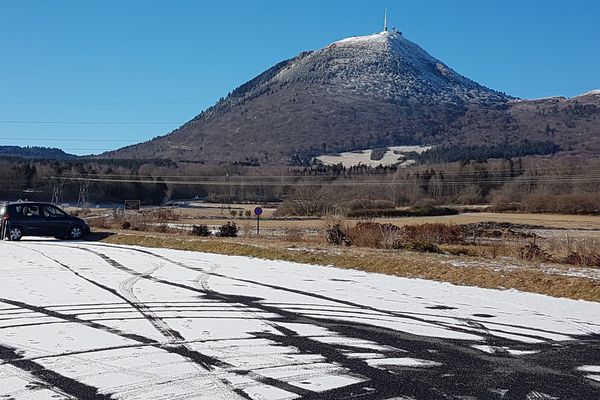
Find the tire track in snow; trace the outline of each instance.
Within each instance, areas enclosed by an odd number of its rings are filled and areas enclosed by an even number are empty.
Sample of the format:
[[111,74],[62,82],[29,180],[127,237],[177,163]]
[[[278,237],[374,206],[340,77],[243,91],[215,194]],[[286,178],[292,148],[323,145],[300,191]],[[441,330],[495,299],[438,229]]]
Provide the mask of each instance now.
[[[280,315],[284,321],[317,325],[346,336],[367,340],[398,347],[421,347],[421,353],[426,355],[427,347],[435,347],[439,353],[445,353],[440,361],[456,373],[455,379],[462,375],[462,384],[473,392],[479,391],[482,397],[489,396],[489,391],[492,385],[503,381],[511,387],[518,386],[521,392],[529,393],[543,387],[548,387],[551,392],[560,394],[567,399],[575,395],[585,399],[596,399],[600,394],[587,384],[575,390],[584,379],[565,370],[552,370],[555,364],[546,362],[541,354],[522,358],[489,356],[469,348],[465,348],[461,341],[421,338],[415,340],[414,335],[404,335],[382,328],[351,322],[318,319],[300,315],[259,303],[258,299],[217,293],[220,298],[224,297],[230,301],[241,302],[249,307]],[[383,373],[377,368],[372,367],[362,360],[350,360],[334,346],[321,343],[298,335],[292,330],[279,329],[283,336],[260,333],[253,335],[301,349],[306,354],[321,354],[327,360],[338,363],[354,373],[371,379],[375,384],[370,389],[374,391],[362,393],[368,397],[376,397],[386,393],[390,395],[407,395],[422,399],[448,398],[443,392],[453,393],[456,389],[455,384],[449,385],[445,382],[440,382],[435,371],[429,379],[427,371],[413,371],[400,382],[395,376]],[[593,362],[588,354],[581,354],[581,349],[586,347],[586,343],[598,349],[597,336],[581,337],[581,346],[572,346],[545,344],[534,347],[556,353],[564,353],[560,358],[579,359],[578,363]],[[480,385],[473,381],[472,377],[480,374],[483,367],[492,375],[482,383],[489,382],[490,387],[474,388]],[[253,281],[233,278],[210,272],[211,275],[293,292],[299,291]],[[361,306],[355,303],[300,291],[304,294],[317,298],[321,298],[354,307]],[[523,345],[519,342],[486,334],[497,343],[512,346]],[[139,251],[192,270],[199,270],[148,251]],[[518,373],[498,373],[505,368],[529,371],[526,380]],[[448,327],[455,331],[472,332],[472,330]],[[443,390],[425,388],[428,384],[432,387],[440,386]],[[387,392],[389,385],[396,386],[395,391]],[[404,317],[401,313],[387,312],[388,314]],[[421,388],[415,391],[416,382],[421,382]],[[378,312],[386,312],[375,308],[363,307]],[[172,283],[181,287],[188,286],[178,284]]]
[[[306,354],[319,354],[335,365],[340,365],[353,375],[367,378],[368,382],[363,382],[361,386],[360,395],[378,399],[384,393],[389,394],[386,388],[392,382],[395,391],[400,390],[402,394],[410,394],[425,399],[434,400],[447,398],[426,387],[419,387],[412,382],[400,379],[395,375],[388,372],[371,366],[365,361],[351,358],[340,349],[333,345],[322,343],[307,337],[300,336],[295,332],[278,324],[274,321],[269,321],[283,336],[260,333],[252,334],[258,337],[265,338],[278,343],[304,350],[313,348],[319,350],[315,352],[308,350]],[[236,304],[242,304],[251,308],[257,308],[277,315],[281,315],[286,322],[291,322],[325,326],[320,320],[303,316],[274,307],[257,303],[259,299],[208,291],[187,285],[149,276],[143,278],[173,286],[199,292],[210,298],[214,298]],[[97,255],[110,265],[140,277],[141,274],[121,264],[105,254],[81,247],[80,249]],[[316,393],[302,389],[303,398],[318,399],[327,399],[331,398],[327,391],[322,393]],[[295,389],[292,393],[298,392],[298,387],[290,385]],[[285,337],[285,342],[278,338]],[[336,327],[334,323],[329,328]],[[157,257],[162,259],[169,260],[163,257]]]
[[[190,349],[185,344],[185,338],[177,331],[171,328],[157,317],[155,318],[145,313],[146,308],[133,294],[132,288],[141,278],[162,283],[171,283],[154,277],[149,273],[140,273],[125,266],[105,255],[86,249],[70,246],[66,246],[94,253],[100,257],[108,264],[133,275],[130,279],[124,280],[120,286],[127,295],[84,276],[67,265],[37,250],[26,247],[24,248],[38,253],[69,270],[79,277],[118,296],[137,309],[163,334],[176,342],[160,347],[164,350],[184,356],[205,369],[210,371],[219,368],[242,376],[246,376],[258,382],[272,386],[305,397],[311,394],[311,392],[276,379],[257,374],[252,371],[240,369],[232,365]],[[225,380],[220,378],[222,383],[227,385],[240,396],[248,398],[247,394],[238,390]],[[156,268],[149,271],[154,272]]]
[[66,269],[80,278],[124,300],[128,304],[135,309],[160,333],[168,339],[181,341],[184,338],[177,332],[172,330],[148,307],[137,299],[133,293],[133,287],[142,277],[149,276],[163,266],[160,264],[150,270],[139,275],[129,278],[120,284],[119,291],[86,277],[68,265],[37,250],[24,246],[14,245],[37,253]]
[[[517,332],[509,332],[498,329],[490,329],[481,324],[473,323],[466,327],[462,327],[449,323],[429,320],[421,317],[427,314],[421,314],[391,311],[332,297],[311,292],[274,285],[247,279],[233,277],[206,270],[202,268],[190,266],[182,262],[177,261],[148,250],[104,244],[95,244],[86,243],[86,246],[102,247],[135,252],[149,255],[185,269],[201,272],[201,280],[207,281],[209,276],[213,276],[235,281],[287,292],[343,305],[350,307],[354,310],[365,310],[398,318],[406,319],[410,321],[414,321],[453,331],[458,333],[475,334],[487,338],[485,339],[504,340],[491,332],[505,333],[526,338],[544,341],[552,341],[546,337],[533,334],[529,334]],[[508,324],[496,324],[505,326],[511,328],[526,329],[538,332],[576,338],[572,335],[560,332],[555,332],[547,330]],[[201,261],[199,261],[208,265],[212,268],[213,263]],[[467,320],[463,318],[453,318],[459,320]],[[494,322],[485,321],[491,324],[495,324]],[[212,291],[212,293],[218,294],[218,292]],[[431,315],[435,317],[439,317],[439,315]]]
[[47,369],[42,365],[30,360],[26,360],[17,353],[16,349],[6,346],[0,344],[0,359],[12,366],[28,373],[37,379],[49,385],[54,389],[80,400],[114,400],[113,396],[106,394],[100,394],[98,388],[82,383],[51,370]]
[[[490,388],[520,386],[513,391],[519,399],[520,394],[535,391],[554,395],[564,399],[578,398],[595,400],[600,397],[600,392],[589,385],[581,376],[571,373],[572,365],[592,364],[596,348],[599,352],[598,337],[589,337],[587,341],[563,345],[552,344],[537,347],[552,353],[548,356],[541,355],[519,358],[512,358],[492,356],[464,347],[469,344],[458,340],[427,338],[360,323],[312,318],[258,303],[262,299],[222,294],[231,302],[244,302],[250,307],[280,315],[275,321],[317,325],[346,336],[360,338],[399,348],[405,348],[425,354],[430,349],[435,349],[437,360],[444,364],[443,372],[453,378],[440,378],[441,370],[403,369],[392,373],[361,369],[366,366],[363,360],[347,369],[370,379],[372,374],[382,374],[370,384],[361,383],[342,396],[332,396],[332,393],[342,393],[345,387],[319,394],[310,393],[302,397],[309,398],[344,398],[360,394],[368,398],[387,398],[395,396],[411,396],[418,399],[440,399],[468,395],[490,399]],[[348,367],[347,356],[333,345],[302,337],[290,330],[284,335],[261,336],[282,345],[296,347],[304,354],[326,354],[323,358]],[[163,280],[165,283],[202,293],[209,298],[213,295],[195,287]],[[426,393],[415,394],[412,386],[420,386]],[[505,344],[521,343],[506,339]],[[262,334],[253,334],[258,338]]]

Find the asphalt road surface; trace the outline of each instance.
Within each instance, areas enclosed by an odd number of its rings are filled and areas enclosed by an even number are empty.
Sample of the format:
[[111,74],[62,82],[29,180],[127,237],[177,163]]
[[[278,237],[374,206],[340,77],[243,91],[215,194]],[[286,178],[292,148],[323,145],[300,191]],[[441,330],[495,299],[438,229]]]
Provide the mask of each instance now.
[[95,243],[32,239],[19,242],[0,242],[0,399],[334,399],[600,399],[600,303],[567,300],[513,291],[497,291],[310,265],[160,249],[147,249]]

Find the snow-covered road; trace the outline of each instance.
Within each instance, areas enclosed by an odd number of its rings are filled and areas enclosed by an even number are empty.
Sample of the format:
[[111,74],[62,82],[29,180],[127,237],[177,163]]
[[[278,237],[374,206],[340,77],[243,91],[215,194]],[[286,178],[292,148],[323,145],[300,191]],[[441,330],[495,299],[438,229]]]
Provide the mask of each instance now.
[[600,303],[568,300],[511,291],[498,291],[308,265],[181,251],[128,247],[88,242],[64,242],[32,239],[19,243],[0,241],[0,399],[288,399],[297,398],[320,399],[600,399]]

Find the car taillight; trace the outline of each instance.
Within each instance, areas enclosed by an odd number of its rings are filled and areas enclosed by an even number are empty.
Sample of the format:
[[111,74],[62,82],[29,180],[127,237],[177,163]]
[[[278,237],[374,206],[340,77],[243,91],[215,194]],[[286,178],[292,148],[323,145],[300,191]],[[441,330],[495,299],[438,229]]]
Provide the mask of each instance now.
[[10,219],[10,215],[7,213],[5,213],[1,218],[1,220],[6,220]]

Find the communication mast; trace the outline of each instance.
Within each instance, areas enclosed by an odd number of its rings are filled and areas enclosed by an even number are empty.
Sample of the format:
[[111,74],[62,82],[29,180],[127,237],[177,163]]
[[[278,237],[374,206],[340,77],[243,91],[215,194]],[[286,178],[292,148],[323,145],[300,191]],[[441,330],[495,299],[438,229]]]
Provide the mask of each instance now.
[[388,32],[387,17],[387,7],[384,12],[384,32]]

